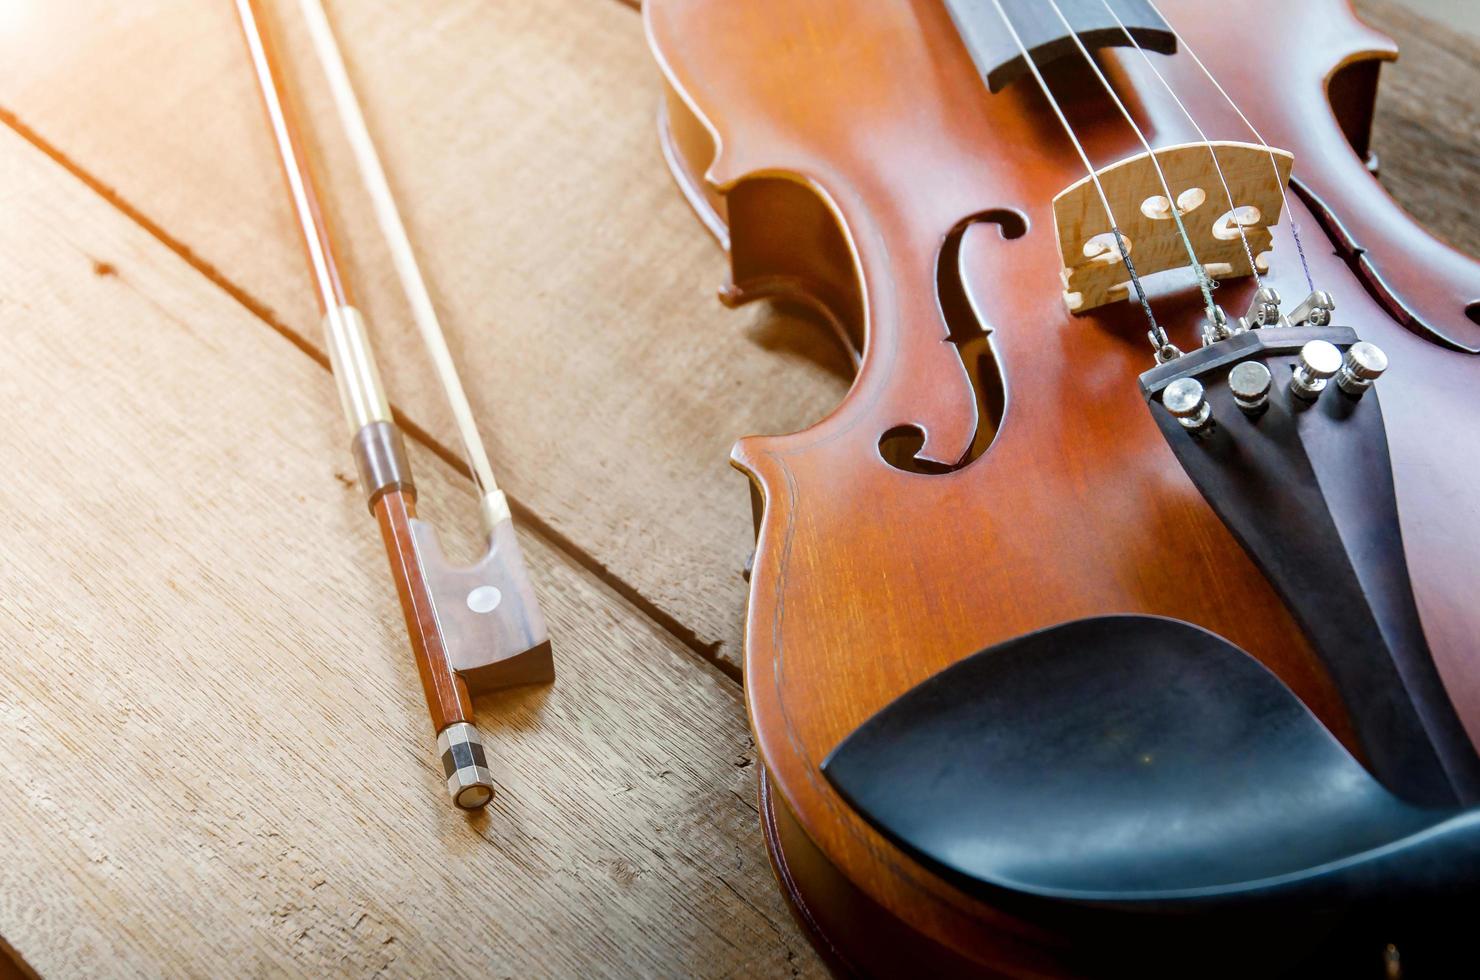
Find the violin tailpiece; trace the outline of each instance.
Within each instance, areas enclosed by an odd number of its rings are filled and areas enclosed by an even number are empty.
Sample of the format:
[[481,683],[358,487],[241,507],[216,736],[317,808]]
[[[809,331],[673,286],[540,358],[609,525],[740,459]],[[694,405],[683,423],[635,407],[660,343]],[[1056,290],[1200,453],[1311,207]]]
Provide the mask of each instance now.
[[1346,326],[1249,329],[1143,373],[1140,386],[1161,432],[1195,486],[1290,608],[1339,690],[1374,772],[1387,788],[1412,803],[1434,806],[1480,801],[1480,763],[1438,675],[1418,614],[1404,551],[1383,412],[1371,380],[1387,370],[1386,356]]
[[[1175,206],[1193,250],[1211,279],[1251,275],[1250,252],[1260,273],[1267,271],[1267,254],[1273,245],[1269,228],[1279,222],[1282,209],[1281,187],[1287,184],[1294,157],[1286,151],[1246,143],[1219,141],[1183,144],[1136,155],[1099,170],[1095,173],[1139,276],[1190,267],[1189,253],[1172,212]],[[1058,194],[1052,204],[1061,259],[1065,302],[1071,313],[1079,314],[1130,297],[1129,277],[1095,181],[1087,175]],[[1270,177],[1278,170],[1278,185]]]

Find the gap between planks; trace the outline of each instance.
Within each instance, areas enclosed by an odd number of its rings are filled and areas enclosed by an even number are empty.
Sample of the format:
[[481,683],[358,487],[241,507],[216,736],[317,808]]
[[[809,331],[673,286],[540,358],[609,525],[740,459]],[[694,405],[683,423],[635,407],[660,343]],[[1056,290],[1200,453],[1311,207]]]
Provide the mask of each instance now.
[[[327,370],[325,355],[320,347],[276,317],[268,306],[236,283],[128,201],[114,188],[92,174],[5,107],[0,107],[0,120],[83,183],[255,315],[259,319]],[[518,520],[539,534],[698,657],[738,684],[741,680],[740,668],[717,655],[721,640],[705,643],[696,632],[644,595],[637,587],[539,516],[520,500],[511,501]],[[467,468],[458,454],[398,410],[397,416],[411,437],[465,477]],[[1399,10],[1381,0],[1366,0],[1358,4],[1369,17]],[[640,8],[640,0],[614,0],[637,13]],[[1432,26],[1426,19],[1403,10],[1408,18],[1425,26]]]
[[[194,269],[327,372],[332,372],[327,356],[319,346],[275,316],[268,307],[119,194],[71,158],[7,108],[0,105],[0,121]],[[740,669],[717,656],[718,642],[707,644],[699,639],[697,633],[655,604],[629,583],[536,514],[512,495],[507,496],[516,521],[540,536],[678,642],[697,659],[737,685],[743,683]],[[472,479],[464,459],[393,405],[393,415],[408,437],[423,446],[465,479]],[[620,0],[626,6],[637,5]]]

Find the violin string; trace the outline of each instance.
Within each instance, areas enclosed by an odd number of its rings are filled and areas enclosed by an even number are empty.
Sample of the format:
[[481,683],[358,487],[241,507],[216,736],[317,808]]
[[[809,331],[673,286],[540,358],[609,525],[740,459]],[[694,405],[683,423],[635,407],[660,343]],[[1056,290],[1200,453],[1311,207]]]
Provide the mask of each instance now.
[[485,497],[498,489],[476,422],[382,165],[366,123],[321,0],[299,0],[314,47],[330,87],[342,128],[351,148],[419,332],[443,388],[461,440],[465,457],[480,496]]
[[1212,142],[1196,120],[1193,114],[1177,94],[1173,87],[1113,8],[1109,0],[1101,0],[1103,5],[1124,35],[1171,97],[1195,130],[1208,150],[1229,205],[1230,216],[1242,243],[1256,286],[1263,287],[1263,282],[1255,262],[1255,258],[1243,224],[1238,219],[1237,213],[1238,208]]
[[1308,289],[1314,293],[1315,288],[1295,215],[1291,208],[1284,181],[1281,177],[1274,151],[1243,111],[1168,18],[1161,11],[1153,0],[1147,0],[1149,7],[1168,27],[1181,50],[1185,51],[1248,128],[1262,147],[1267,151],[1289,223],[1291,232]]
[[1009,18],[1000,0],[991,0],[1016,46],[1083,164],[1095,188],[1110,225],[1121,259],[1125,266],[1144,313],[1151,326],[1149,337],[1156,350],[1158,361],[1168,360],[1181,354],[1155,316],[1140,277],[1137,273],[1129,250],[1097,173],[1084,148],[1033,58]]
[[1215,285],[1197,256],[1172,192],[1154,150],[1105,75],[1061,9],[1057,0],[1047,1],[1074,43],[1146,151],[1169,203],[1171,215],[1195,273],[1206,305],[1209,321],[1215,324],[1220,321],[1212,293]]

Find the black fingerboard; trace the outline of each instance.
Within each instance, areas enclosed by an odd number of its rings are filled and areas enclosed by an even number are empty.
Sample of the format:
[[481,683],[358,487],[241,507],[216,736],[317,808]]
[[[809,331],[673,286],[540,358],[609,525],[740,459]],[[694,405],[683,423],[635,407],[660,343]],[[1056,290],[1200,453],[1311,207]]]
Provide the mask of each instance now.
[[1116,19],[1116,15],[1144,49],[1167,55],[1176,52],[1176,36],[1146,0],[1110,0],[1113,15],[1102,0],[1057,0],[1059,8],[1074,30],[1070,33],[1048,0],[1000,0],[1002,13],[993,0],[944,0],[965,44],[993,94],[1000,91],[1028,72],[1022,53],[1003,20],[1003,12],[1010,19],[1023,44],[1040,67],[1062,57],[1082,57],[1072,36],[1076,33],[1090,51],[1110,46],[1131,46]]

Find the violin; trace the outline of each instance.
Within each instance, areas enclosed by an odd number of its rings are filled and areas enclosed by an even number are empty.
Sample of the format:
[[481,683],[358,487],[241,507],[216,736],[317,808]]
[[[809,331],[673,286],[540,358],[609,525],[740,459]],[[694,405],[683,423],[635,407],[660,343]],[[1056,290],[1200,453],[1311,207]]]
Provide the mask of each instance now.
[[1421,976],[1464,952],[1456,915],[1480,894],[1480,602],[1480,432],[1473,397],[1480,374],[1480,267],[1424,232],[1378,185],[1367,145],[1381,63],[1397,53],[1341,0],[748,0],[647,0],[645,28],[667,85],[659,133],[679,188],[731,257],[726,305],[777,297],[808,303],[847,340],[859,368],[848,394],[830,415],[800,432],[740,439],[731,458],[752,482],[757,531],[744,648],[747,702],[759,756],[763,823],[779,882],[817,945],[837,969],[867,975],[1265,974],[1317,968],[1350,976]]

